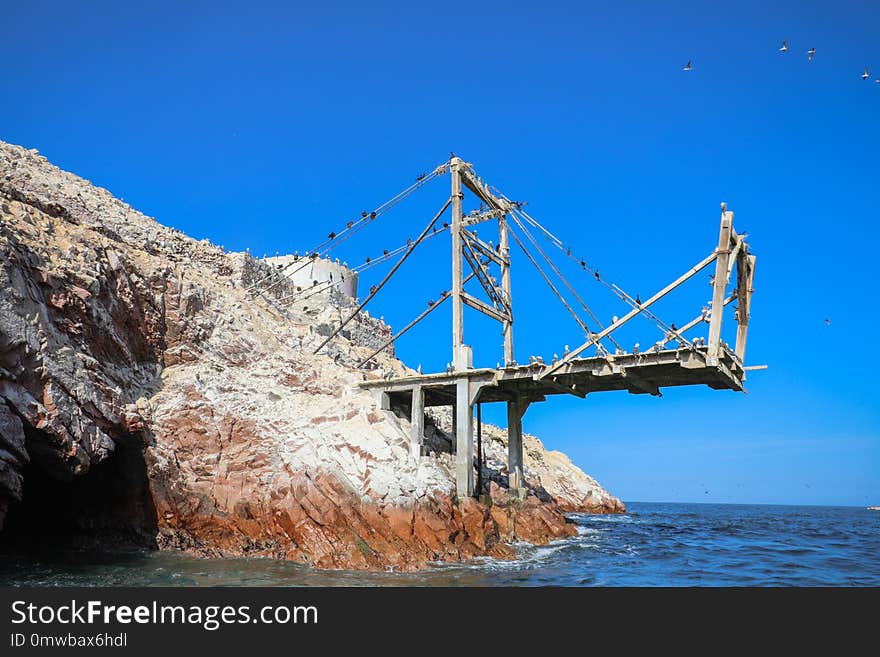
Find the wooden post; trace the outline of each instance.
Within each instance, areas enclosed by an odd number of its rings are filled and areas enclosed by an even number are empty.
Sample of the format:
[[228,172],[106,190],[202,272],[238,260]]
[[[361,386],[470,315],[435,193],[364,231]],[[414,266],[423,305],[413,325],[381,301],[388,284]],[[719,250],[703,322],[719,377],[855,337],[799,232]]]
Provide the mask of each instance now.
[[513,335],[512,330],[513,319],[512,312],[512,301],[510,271],[510,257],[509,240],[506,215],[502,215],[498,220],[499,228],[499,251],[503,261],[501,267],[502,291],[508,306],[511,310],[510,319],[503,322],[504,358],[503,362],[505,366],[514,362]]
[[509,490],[510,494],[521,498],[524,491],[522,418],[529,402],[518,399],[507,402],[508,432],[508,456]]
[[463,307],[462,296],[463,288],[462,221],[462,198],[461,173],[460,169],[462,162],[460,158],[454,157],[450,160],[452,215],[451,229],[452,247],[452,313],[453,363],[455,370],[464,370],[466,366],[462,352],[463,338]]
[[738,326],[735,350],[740,361],[744,363],[746,344],[750,314],[750,305],[755,268],[756,256],[744,252],[739,255],[737,267],[738,289],[737,293],[738,303]]
[[411,420],[410,452],[412,457],[418,459],[421,455],[421,449],[423,441],[424,431],[424,388],[419,384],[415,384],[412,389]]
[[734,213],[727,210],[726,202],[721,204],[722,211],[719,241],[717,251],[716,268],[713,286],[713,298],[712,302],[707,354],[707,360],[709,364],[716,364],[720,350],[720,339],[724,305],[723,305],[728,275],[728,264],[730,253]]

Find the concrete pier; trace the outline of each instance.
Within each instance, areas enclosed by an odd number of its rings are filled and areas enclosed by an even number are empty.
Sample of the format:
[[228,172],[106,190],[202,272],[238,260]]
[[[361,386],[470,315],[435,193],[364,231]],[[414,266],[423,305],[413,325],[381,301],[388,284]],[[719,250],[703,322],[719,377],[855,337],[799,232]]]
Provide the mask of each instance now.
[[382,409],[390,409],[392,405],[411,408],[411,452],[415,458],[421,454],[424,428],[424,408],[435,406],[450,406],[453,410],[453,448],[456,455],[456,484],[459,497],[473,496],[475,492],[473,412],[475,403],[503,402],[507,404],[509,488],[512,495],[521,496],[525,493],[523,449],[523,416],[531,403],[543,401],[549,395],[570,394],[583,398],[590,393],[625,390],[632,394],[661,395],[660,388],[685,385],[706,385],[714,389],[742,391],[745,368],[736,353],[722,342],[716,358],[709,357],[707,346],[652,351],[644,353],[573,359],[553,375],[540,378],[539,374],[547,368],[543,365],[512,366],[499,369],[469,368],[443,373],[366,381],[360,386],[376,391]]

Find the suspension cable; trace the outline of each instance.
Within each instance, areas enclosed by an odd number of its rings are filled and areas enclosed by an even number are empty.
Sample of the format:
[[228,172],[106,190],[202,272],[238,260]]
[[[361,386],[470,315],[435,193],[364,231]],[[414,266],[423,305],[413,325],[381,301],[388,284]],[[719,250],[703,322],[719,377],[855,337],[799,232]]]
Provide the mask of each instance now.
[[574,311],[557,289],[553,283],[537,262],[528,251],[524,245],[509,225],[508,230],[510,235],[514,240],[529,260],[542,276],[547,284],[584,332],[589,336],[591,332],[587,326]]
[[[452,292],[451,290],[444,291],[437,302],[429,303],[428,308],[421,313],[409,323],[401,329],[368,356],[359,362],[356,368],[361,368],[374,357],[398,339],[428,315],[436,309],[447,299],[451,296]],[[463,285],[477,274],[473,272],[462,281]]]
[[[408,187],[370,212],[364,211],[360,218],[348,222],[345,228],[330,233],[327,239],[305,253],[315,256],[324,256],[377,218],[391,209],[419,189],[446,172],[448,160],[433,169],[430,173],[420,177]],[[250,292],[272,276],[270,274],[248,286],[246,290]],[[293,274],[308,265],[309,255],[305,255],[307,261],[300,267],[287,275]]]
[[[520,221],[513,211],[510,216],[516,224],[529,240],[531,243],[553,270],[574,297],[591,317],[598,327],[600,331],[605,328],[603,324],[576,291],[552,260],[540,246],[530,232]],[[614,338],[609,335],[608,338],[616,348],[622,350],[621,346]]]
[[514,211],[518,213],[530,224],[542,232],[566,257],[580,264],[581,268],[592,274],[597,281],[626,303],[630,307],[639,311],[639,313],[652,320],[666,334],[672,334],[680,341],[687,345],[692,346],[691,342],[679,334],[678,330],[663,321],[655,314],[646,308],[643,308],[639,300],[633,297],[617,285],[606,280],[599,275],[599,270],[588,265],[585,260],[572,253],[570,248],[566,248],[563,242],[536,220],[518,206]]
[[440,217],[452,203],[451,197],[446,200],[443,206],[428,224],[419,236],[409,247],[402,257],[386,275],[379,284],[373,287],[367,297],[348,318],[343,321],[338,328],[333,331],[312,353],[316,354],[334,337],[356,316],[379,291],[387,282],[397,270],[407,259],[413,251],[423,240]]
[[[322,292],[336,285],[336,281],[330,280],[314,286],[306,287],[298,289],[284,297],[280,298],[277,302],[282,304],[299,300],[304,301],[315,294]],[[376,258],[369,258],[364,262],[349,269],[355,274],[359,274],[387,261],[405,251],[412,244],[410,239],[406,243]],[[423,241],[426,241],[448,230],[446,227],[438,229],[427,235]],[[292,282],[291,277],[296,270],[288,274],[280,274],[287,277],[287,282]],[[296,299],[301,296],[302,298]]]

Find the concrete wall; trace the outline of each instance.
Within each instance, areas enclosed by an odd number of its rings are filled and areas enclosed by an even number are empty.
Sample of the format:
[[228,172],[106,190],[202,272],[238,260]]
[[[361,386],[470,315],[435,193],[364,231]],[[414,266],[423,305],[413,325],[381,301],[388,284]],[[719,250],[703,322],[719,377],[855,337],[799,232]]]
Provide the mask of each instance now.
[[322,258],[310,259],[306,257],[296,258],[290,255],[265,258],[266,262],[274,267],[282,266],[280,271],[289,277],[295,286],[305,288],[312,287],[316,280],[318,285],[331,282],[338,291],[352,298],[357,298],[357,289],[358,275],[346,267],[337,260],[333,261]]

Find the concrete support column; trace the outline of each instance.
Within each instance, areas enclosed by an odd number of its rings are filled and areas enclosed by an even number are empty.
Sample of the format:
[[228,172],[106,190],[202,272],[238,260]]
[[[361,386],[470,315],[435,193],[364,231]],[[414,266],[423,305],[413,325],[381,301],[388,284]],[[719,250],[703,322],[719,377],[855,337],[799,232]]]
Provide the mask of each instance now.
[[411,420],[410,452],[412,457],[418,459],[421,455],[421,450],[424,438],[424,390],[421,385],[415,384],[412,390]]
[[452,432],[451,447],[451,453],[456,454],[457,429],[457,406],[454,402],[451,407]]
[[467,378],[463,377],[456,380],[455,428],[456,458],[456,488],[458,498],[472,497],[474,493],[473,434],[473,409],[470,398],[469,382]]
[[523,459],[522,417],[525,411],[527,402],[521,400],[507,401],[508,431],[508,457],[509,489],[511,494],[520,496],[524,493]]
[[381,390],[377,390],[375,394],[376,396],[376,401],[377,405],[380,410],[391,410],[390,398],[387,392]]

